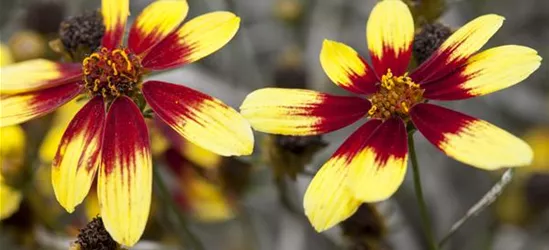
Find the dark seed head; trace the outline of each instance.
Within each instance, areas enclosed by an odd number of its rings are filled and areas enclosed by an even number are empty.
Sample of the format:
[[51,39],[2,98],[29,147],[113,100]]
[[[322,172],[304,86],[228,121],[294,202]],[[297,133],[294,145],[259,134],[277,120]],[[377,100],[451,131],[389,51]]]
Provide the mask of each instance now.
[[[80,59],[80,61],[84,57],[97,49],[101,45],[101,41],[105,31],[105,27],[103,23],[103,17],[99,11],[90,11],[80,15],[71,17],[61,23],[59,30],[59,36],[64,48],[75,60]],[[79,58],[74,58],[75,57],[81,57]]]
[[78,247],[78,249],[85,250],[115,250],[119,249],[119,245],[115,242],[106,230],[102,221],[101,217],[96,217],[83,228],[81,229],[79,234],[75,243]]
[[415,35],[413,46],[413,52],[418,64],[418,65],[422,63],[428,59],[452,33],[451,29],[439,23],[435,23],[431,24],[426,24],[422,26],[420,32]]

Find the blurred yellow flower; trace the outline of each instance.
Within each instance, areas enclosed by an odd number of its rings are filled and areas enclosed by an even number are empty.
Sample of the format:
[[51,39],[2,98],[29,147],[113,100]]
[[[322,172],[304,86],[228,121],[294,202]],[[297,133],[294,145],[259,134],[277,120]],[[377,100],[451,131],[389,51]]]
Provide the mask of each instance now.
[[79,102],[76,100],[72,100],[57,110],[55,114],[50,128],[40,147],[40,151],[39,152],[41,161],[45,163],[50,163],[52,162],[64,132],[71,120],[81,108],[85,102]]
[[549,190],[549,126],[533,128],[527,132],[523,138],[532,148],[534,153],[533,163],[530,166],[516,169],[515,176],[513,180],[498,200],[495,209],[497,216],[502,222],[517,225],[526,225],[534,220],[540,209],[547,208],[547,201],[549,198],[545,190]]
[[20,191],[8,185],[3,176],[4,173],[11,173],[20,168],[23,162],[25,143],[25,135],[23,129],[18,126],[0,127],[0,137],[1,141],[0,146],[0,161],[1,165],[0,182],[0,220],[8,217],[18,210],[22,197],[22,195]]
[[8,46],[2,43],[0,43],[0,66],[4,66],[13,63],[13,58]]

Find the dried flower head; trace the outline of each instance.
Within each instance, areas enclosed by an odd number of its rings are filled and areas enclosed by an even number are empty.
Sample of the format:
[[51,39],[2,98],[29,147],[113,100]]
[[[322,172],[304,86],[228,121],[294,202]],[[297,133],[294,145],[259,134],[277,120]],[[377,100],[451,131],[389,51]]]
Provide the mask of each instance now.
[[86,250],[117,250],[121,248],[116,241],[115,242],[105,228],[101,217],[96,217],[89,222],[85,227],[81,229],[76,241],[73,246],[73,249]]
[[73,57],[77,57],[81,60],[84,54],[88,54],[96,50],[101,45],[101,41],[105,32],[105,26],[103,23],[103,17],[99,11],[89,11],[80,15],[71,17],[61,23],[59,30],[60,41],[61,41],[65,51],[69,53]]
[[415,36],[413,44],[413,54],[418,64],[425,62],[442,44],[452,33],[450,28],[440,23],[434,23],[432,24],[426,24],[422,26],[420,30]]

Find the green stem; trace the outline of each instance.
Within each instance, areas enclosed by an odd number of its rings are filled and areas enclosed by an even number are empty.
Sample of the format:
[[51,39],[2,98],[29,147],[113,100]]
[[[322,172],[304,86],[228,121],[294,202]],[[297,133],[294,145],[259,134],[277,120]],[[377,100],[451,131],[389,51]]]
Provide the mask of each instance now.
[[199,250],[204,250],[204,247],[200,241],[190,230],[187,226],[186,220],[183,216],[179,211],[178,207],[175,203],[171,197],[169,192],[161,176],[157,167],[153,167],[153,175],[154,181],[160,194],[160,198],[165,206],[169,208],[176,217],[184,240],[183,243],[184,245],[189,244],[190,249]]
[[436,243],[434,239],[428,214],[423,194],[422,188],[417,157],[414,144],[413,133],[408,133],[408,142],[409,152],[411,160],[412,165],[413,173],[414,184],[416,197],[418,201],[422,222],[426,239],[427,239],[429,248],[431,250],[437,250],[438,248]]

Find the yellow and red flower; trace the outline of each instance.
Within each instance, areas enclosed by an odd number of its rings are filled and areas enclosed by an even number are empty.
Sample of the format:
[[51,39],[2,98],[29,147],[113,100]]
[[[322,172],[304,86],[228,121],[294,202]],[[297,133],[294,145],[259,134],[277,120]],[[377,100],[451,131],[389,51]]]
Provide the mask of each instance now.
[[78,64],[58,63],[45,60],[33,60],[1,68],[0,125],[5,126],[21,123],[48,113],[81,94],[87,94],[91,98],[74,117],[66,129],[53,162],[52,179],[56,197],[63,207],[70,212],[85,198],[98,171],[98,197],[105,226],[114,239],[123,244],[130,246],[138,241],[144,229],[149,212],[152,187],[151,157],[148,131],[140,109],[134,102],[142,95],[158,117],[191,142],[221,155],[246,155],[251,153],[253,148],[253,135],[249,124],[240,114],[217,99],[187,87],[159,81],[141,81],[146,73],[155,70],[163,70],[194,62],[218,50],[231,40],[239,28],[240,18],[229,12],[214,12],[199,16],[181,25],[188,12],[187,1],[156,1],[143,10],[130,29],[127,46],[121,44],[129,10],[129,0],[102,0],[102,10],[105,32],[101,47]]
[[533,49],[516,45],[501,46],[476,53],[502,25],[504,18],[493,14],[485,15],[471,21],[451,35],[430,58],[411,73],[407,73],[414,35],[414,23],[408,7],[399,0],[385,0],[376,4],[368,20],[366,31],[372,66],[352,48],[341,43],[325,40],[320,55],[320,62],[328,77],[337,85],[353,93],[367,97],[336,96],[309,90],[268,88],[258,90],[248,95],[241,107],[241,112],[251,123],[253,128],[263,132],[290,135],[313,135],[331,132],[351,124],[364,117],[371,118],[346,140],[314,177],[307,190],[304,199],[305,212],[316,230],[321,231],[328,229],[353,214],[362,202],[374,202],[386,199],[396,191],[404,179],[408,154],[406,123],[411,123],[434,145],[449,156],[464,163],[486,170],[527,165],[532,161],[532,151],[526,143],[492,124],[427,102],[431,100],[460,100],[483,95],[514,85],[527,77],[539,67],[541,59]]

